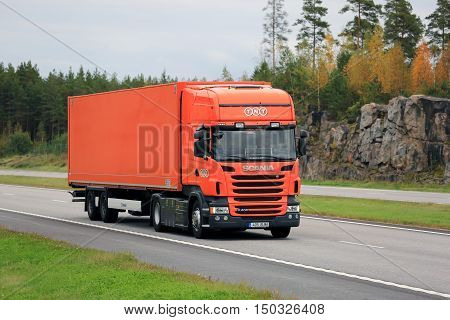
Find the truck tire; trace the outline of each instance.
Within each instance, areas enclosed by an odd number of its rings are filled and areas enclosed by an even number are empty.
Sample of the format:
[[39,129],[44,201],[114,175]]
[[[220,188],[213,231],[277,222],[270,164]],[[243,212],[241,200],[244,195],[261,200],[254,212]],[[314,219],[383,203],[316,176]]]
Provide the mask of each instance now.
[[280,228],[274,228],[270,230],[274,238],[284,238],[288,237],[291,228],[289,227],[284,227]]
[[102,192],[100,196],[99,203],[100,213],[102,221],[106,223],[113,223],[117,222],[118,218],[118,210],[116,210],[108,208],[108,199],[107,194],[106,192]]
[[156,199],[153,204],[152,207],[151,219],[151,223],[153,226],[155,231],[157,232],[161,232],[165,231],[165,227],[162,224],[161,205],[159,199]]
[[190,217],[191,219],[190,223],[194,237],[200,239],[205,237],[206,235],[206,230],[202,227],[201,210],[200,204],[198,200],[196,200],[193,205],[191,210]]
[[99,221],[101,220],[101,216],[99,210],[99,209],[95,204],[95,195],[94,191],[88,191],[87,194],[86,200],[86,204],[88,216],[91,221]]

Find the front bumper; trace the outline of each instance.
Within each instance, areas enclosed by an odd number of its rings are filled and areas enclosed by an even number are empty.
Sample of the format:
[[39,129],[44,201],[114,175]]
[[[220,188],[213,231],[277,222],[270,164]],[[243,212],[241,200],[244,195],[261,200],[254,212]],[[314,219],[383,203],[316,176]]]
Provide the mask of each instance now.
[[[283,227],[298,227],[300,224],[300,213],[288,213],[282,216],[260,217],[239,217],[228,215],[210,215],[209,220],[209,224],[203,226],[208,227],[212,229],[269,229]],[[269,227],[260,228],[256,228],[250,227],[250,223],[254,223],[255,222],[269,222]],[[220,217],[220,219],[216,221],[216,217]]]

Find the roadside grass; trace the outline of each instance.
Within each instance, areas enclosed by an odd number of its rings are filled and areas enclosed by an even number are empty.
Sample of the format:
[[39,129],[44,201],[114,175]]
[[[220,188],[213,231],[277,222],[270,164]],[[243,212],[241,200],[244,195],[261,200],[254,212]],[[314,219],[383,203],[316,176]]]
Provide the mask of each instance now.
[[374,200],[370,199],[348,198],[321,196],[300,195],[303,213],[322,216],[328,216],[388,223],[433,228],[450,229],[450,205],[446,205],[426,203],[416,203],[396,201]]
[[52,178],[36,177],[16,176],[4,175],[0,175],[0,184],[19,185],[24,186],[41,187],[45,188],[66,189],[70,189],[67,182],[67,179],[61,178]]
[[393,182],[371,181],[330,180],[317,181],[315,180],[308,180],[304,179],[301,183],[305,185],[322,186],[351,187],[358,188],[380,189],[395,190],[413,191],[434,192],[439,192],[450,193],[450,184],[424,184],[409,182]]
[[40,171],[63,172],[67,172],[67,165],[66,167],[67,160],[67,155],[65,154],[55,155],[57,154],[28,154],[26,155],[17,155],[5,157],[0,158],[0,169],[9,169],[32,170]]
[[200,299],[280,299],[279,295],[271,291],[254,289],[244,284],[230,284],[209,280],[203,277],[174,271],[147,264],[140,262],[130,254],[120,253],[110,253],[92,249],[83,248],[63,242],[51,240],[38,235],[15,232],[0,228],[0,299],[136,299]]

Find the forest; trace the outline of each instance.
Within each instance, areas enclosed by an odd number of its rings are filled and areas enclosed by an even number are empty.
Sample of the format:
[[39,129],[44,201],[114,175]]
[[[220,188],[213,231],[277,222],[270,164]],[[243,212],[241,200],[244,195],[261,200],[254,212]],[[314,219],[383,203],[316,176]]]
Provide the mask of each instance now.
[[[382,5],[372,0],[348,0],[343,3],[340,13],[351,13],[352,17],[337,36],[330,33],[330,24],[325,20],[328,10],[321,0],[309,0],[299,1],[298,12],[289,12],[289,17],[295,17],[295,22],[289,21],[283,0],[268,0],[263,10],[264,18],[262,41],[265,51],[260,63],[249,74],[245,73],[238,80],[262,80],[272,82],[274,87],[281,88],[292,94],[296,106],[301,106],[300,118],[309,110],[327,111],[335,119],[351,122],[356,121],[361,106],[369,102],[385,103],[394,96],[420,94],[449,98],[450,66],[449,38],[450,10],[450,0],[437,0],[435,10],[423,20],[415,14],[410,2],[406,0],[388,0]],[[116,75],[100,70],[89,71],[82,68],[65,72],[54,70],[47,75],[40,74],[38,66],[29,61],[16,66],[0,62],[0,156],[33,152],[48,153],[60,153],[65,151],[67,124],[67,96],[77,95],[170,82],[179,80],[164,72],[158,77],[141,75],[119,79]],[[230,81],[234,79],[225,65],[218,80]],[[296,46],[289,47],[286,36],[296,30]]]

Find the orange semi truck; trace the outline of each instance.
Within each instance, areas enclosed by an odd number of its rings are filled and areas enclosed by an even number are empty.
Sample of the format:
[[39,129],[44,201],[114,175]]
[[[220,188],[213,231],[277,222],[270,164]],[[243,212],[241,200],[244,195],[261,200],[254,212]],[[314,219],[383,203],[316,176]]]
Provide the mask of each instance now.
[[289,95],[265,82],[178,82],[174,83],[72,97],[68,97],[68,184],[75,189],[72,193],[74,202],[84,202],[84,207],[90,219],[113,223],[117,221],[119,212],[150,217],[150,223],[158,233],[171,226],[191,230],[196,238],[202,238],[210,230],[231,230],[260,229],[270,230],[274,238],[288,237],[291,227],[299,226],[300,204],[295,197],[300,191],[298,154],[304,152],[305,134],[301,134],[298,144],[295,136],[296,120],[293,102]]

